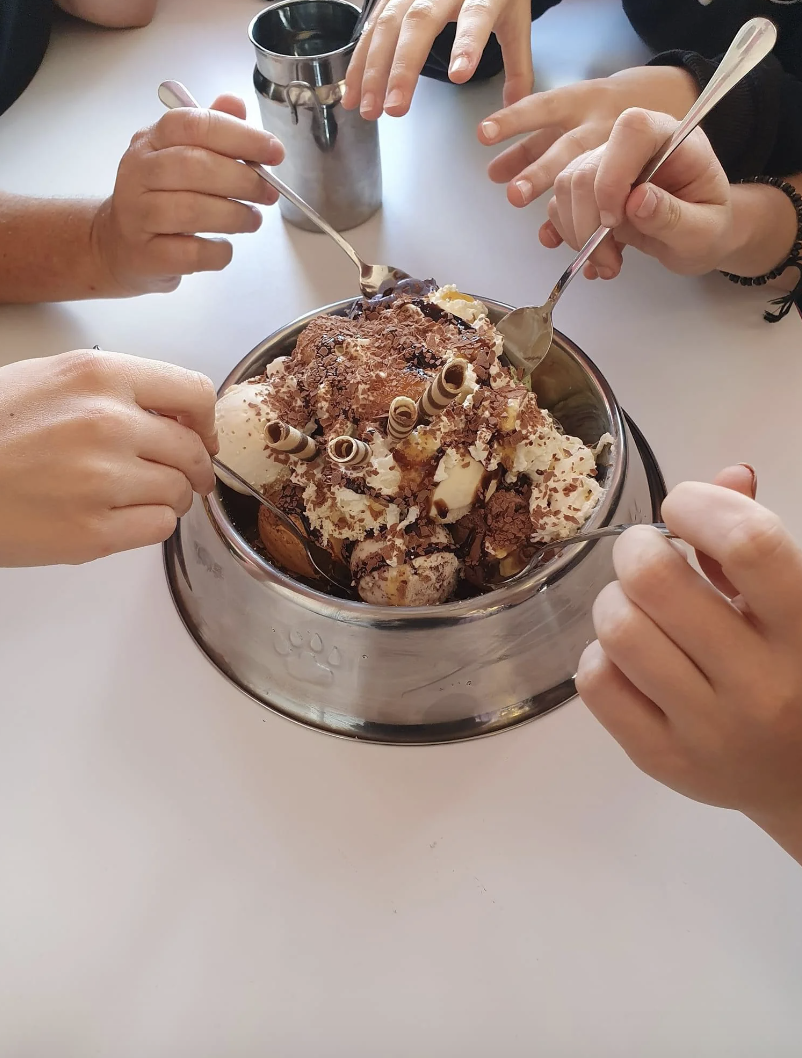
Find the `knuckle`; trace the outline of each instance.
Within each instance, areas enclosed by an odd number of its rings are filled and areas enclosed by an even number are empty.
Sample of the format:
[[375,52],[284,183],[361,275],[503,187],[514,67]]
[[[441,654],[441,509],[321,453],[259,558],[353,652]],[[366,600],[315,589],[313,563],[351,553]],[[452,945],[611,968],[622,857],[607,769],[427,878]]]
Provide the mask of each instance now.
[[677,562],[682,561],[671,546],[649,529],[635,529],[625,532],[616,542],[613,549],[615,570],[623,591],[647,595],[651,598],[660,599],[672,592],[676,583]]
[[573,174],[569,167],[559,173],[554,180],[553,184],[555,192],[559,195],[570,195],[572,186]]
[[381,12],[376,19],[375,24],[375,30],[380,33],[395,30],[400,24],[403,17],[396,5],[389,3]]
[[631,107],[624,110],[617,119],[616,123],[620,128],[624,128],[634,133],[642,134],[651,132],[654,127],[654,122],[652,116],[647,110],[637,107]]
[[156,543],[161,543],[167,540],[175,531],[177,524],[177,515],[175,510],[167,506],[163,506],[154,512],[152,526],[151,542]]
[[629,600],[618,582],[613,582],[602,589],[593,606],[593,620],[599,642],[604,650],[627,648],[634,642],[638,631],[639,613],[634,605]]
[[91,441],[106,448],[119,446],[129,437],[129,423],[118,402],[108,399],[98,399],[84,403],[82,410],[81,417],[78,421],[80,431],[85,440]]
[[414,0],[405,17],[405,21],[409,21],[410,23],[429,22],[437,20],[437,6],[433,0]]
[[83,388],[92,392],[104,390],[107,386],[109,379],[109,369],[113,359],[112,355],[98,350],[81,349],[61,354],[56,358],[58,362],[58,369],[63,378],[79,385]]
[[779,517],[774,513],[756,505],[754,509],[739,520],[728,532],[723,547],[723,567],[732,566],[747,571],[760,568],[772,560],[788,541],[787,533]]

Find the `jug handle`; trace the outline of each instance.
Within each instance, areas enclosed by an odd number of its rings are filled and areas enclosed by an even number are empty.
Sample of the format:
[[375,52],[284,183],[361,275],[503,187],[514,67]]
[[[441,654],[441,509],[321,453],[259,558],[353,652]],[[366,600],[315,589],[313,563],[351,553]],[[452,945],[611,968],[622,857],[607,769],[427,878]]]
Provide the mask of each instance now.
[[301,95],[310,97],[313,111],[313,136],[319,148],[323,151],[331,151],[335,144],[337,133],[337,124],[334,118],[321,103],[314,89],[305,81],[296,80],[288,83],[285,93],[293,124],[298,124],[298,107],[301,103]]

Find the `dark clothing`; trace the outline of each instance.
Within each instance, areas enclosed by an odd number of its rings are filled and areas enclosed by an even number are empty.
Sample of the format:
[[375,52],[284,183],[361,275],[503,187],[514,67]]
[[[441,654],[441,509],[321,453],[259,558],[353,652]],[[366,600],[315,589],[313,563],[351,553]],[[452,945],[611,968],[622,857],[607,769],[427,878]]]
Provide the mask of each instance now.
[[0,0],[0,115],[4,112],[22,93],[34,76],[42,61],[49,42],[52,17],[52,0]]
[[[705,6],[697,0],[622,0],[624,9],[635,31],[648,46],[659,53],[649,64],[683,66],[704,87],[741,26],[756,15],[771,18],[780,32],[774,52],[718,105],[703,125],[731,181],[755,175],[784,176],[802,172],[802,3],[774,3],[769,0],[713,0]],[[455,28],[452,24],[438,37],[425,72],[430,76],[447,79],[447,68]],[[493,36],[474,79],[492,77],[502,69],[500,49]],[[532,18],[536,19],[561,0],[531,0]]]

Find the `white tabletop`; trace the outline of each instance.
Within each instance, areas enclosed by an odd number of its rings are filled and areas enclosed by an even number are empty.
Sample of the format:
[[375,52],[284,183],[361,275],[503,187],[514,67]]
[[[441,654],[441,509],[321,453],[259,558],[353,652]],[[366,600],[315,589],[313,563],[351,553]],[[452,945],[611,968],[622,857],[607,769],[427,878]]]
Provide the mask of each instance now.
[[[577,700],[529,726],[472,744],[426,749],[359,746],[293,726],[252,702],[219,677],[185,633],[168,596],[157,547],[77,568],[3,571],[0,585],[0,1055],[69,1058],[378,1058],[518,1058],[784,1058],[801,1052],[802,875],[791,860],[742,817],[685,801],[640,774]],[[595,359],[654,447],[670,484],[745,459],[757,464],[762,499],[796,527],[800,523],[796,430],[802,379],[802,326],[796,316],[773,328],[760,320],[766,292],[738,290],[720,278],[681,280],[634,256],[616,284],[576,284],[560,306],[558,324]],[[8,189],[40,194],[105,193],[131,133],[161,115],[155,88],[166,77],[180,78],[204,102],[223,90],[239,91],[258,122],[245,26],[258,5],[250,0],[166,0],[151,28],[116,35],[74,25],[60,28],[34,85],[0,121],[0,183]],[[367,256],[517,304],[542,298],[568,257],[543,251],[534,237],[544,206],[516,213],[483,174],[487,153],[475,141],[474,126],[500,99],[499,81],[463,91],[424,81],[408,120],[382,122],[385,209],[353,237]],[[92,345],[173,360],[206,371],[218,382],[263,335],[297,315],[354,292],[354,278],[338,251],[321,237],[286,228],[274,209],[257,235],[237,238],[234,262],[225,273],[189,278],[174,294],[115,302],[0,309],[0,354],[5,361]],[[541,84],[556,83],[625,63],[638,49],[614,0],[567,0],[534,31]]]

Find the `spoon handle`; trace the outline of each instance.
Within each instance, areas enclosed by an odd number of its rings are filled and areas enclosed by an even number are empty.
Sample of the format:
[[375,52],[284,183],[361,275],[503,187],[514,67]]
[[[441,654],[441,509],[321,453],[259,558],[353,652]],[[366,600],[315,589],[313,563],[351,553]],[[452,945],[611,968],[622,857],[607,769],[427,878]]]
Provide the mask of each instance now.
[[[647,164],[635,182],[633,188],[652,179],[661,166],[729,91],[771,52],[777,40],[776,26],[768,18],[756,17],[747,22],[738,33],[710,81],[666,143]],[[549,296],[547,304],[553,307],[568,284],[579,273],[611,229],[601,225],[581,249],[569,267],[560,278]]]
[[656,529],[665,537],[671,539],[677,539],[676,535],[670,532],[664,523],[629,523],[603,527],[570,537],[552,544],[544,544],[542,550],[549,550],[556,546],[567,546],[573,543],[582,543],[609,537],[617,537],[636,525],[646,524]]
[[[352,246],[307,203],[291,188],[280,179],[259,163],[244,161],[251,169],[300,210],[347,254],[362,274],[363,263]],[[170,109],[181,108],[199,108],[198,103],[184,85],[174,80],[168,80],[159,85],[158,94],[163,104]]]
[[354,28],[350,39],[353,44],[361,35],[373,10],[376,5],[377,0],[364,0],[363,6]]
[[213,456],[211,460],[215,469],[219,470],[223,476],[233,479],[242,488],[279,519],[282,523],[303,546],[308,554],[306,538],[290,518],[274,504],[263,496],[261,492],[240,475],[217,458]]

